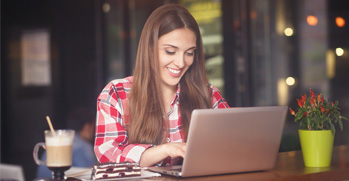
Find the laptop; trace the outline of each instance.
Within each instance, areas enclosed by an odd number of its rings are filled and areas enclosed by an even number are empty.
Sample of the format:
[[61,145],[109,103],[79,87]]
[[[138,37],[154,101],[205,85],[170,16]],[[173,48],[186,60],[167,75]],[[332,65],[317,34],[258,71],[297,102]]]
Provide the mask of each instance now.
[[211,175],[248,172],[257,171],[268,170],[274,167],[278,153],[287,112],[287,106],[269,106],[267,107],[247,107],[223,109],[199,109],[192,112],[191,120],[188,134],[186,151],[184,160],[182,165],[162,167],[149,167],[151,171],[179,177],[187,177]]

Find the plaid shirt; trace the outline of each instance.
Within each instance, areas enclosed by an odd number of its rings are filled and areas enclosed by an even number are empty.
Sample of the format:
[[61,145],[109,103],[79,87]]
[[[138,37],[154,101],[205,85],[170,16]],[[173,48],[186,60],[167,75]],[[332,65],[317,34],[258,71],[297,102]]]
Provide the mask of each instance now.
[[[108,162],[122,162],[127,161],[139,163],[142,153],[148,148],[155,145],[147,144],[130,144],[128,139],[127,132],[125,128],[125,124],[124,117],[129,116],[128,97],[132,83],[133,76],[122,79],[112,80],[101,92],[97,100],[97,111],[96,134],[94,149],[97,158],[101,163]],[[169,142],[184,142],[184,138],[183,131],[179,128],[181,116],[179,110],[179,92],[180,90],[179,85],[176,94],[171,103],[171,109],[168,115],[170,133],[166,141]],[[229,108],[229,106],[221,95],[218,89],[211,85],[212,93],[212,102],[213,108]],[[172,158],[168,157],[157,165],[174,165],[178,162],[179,158]]]

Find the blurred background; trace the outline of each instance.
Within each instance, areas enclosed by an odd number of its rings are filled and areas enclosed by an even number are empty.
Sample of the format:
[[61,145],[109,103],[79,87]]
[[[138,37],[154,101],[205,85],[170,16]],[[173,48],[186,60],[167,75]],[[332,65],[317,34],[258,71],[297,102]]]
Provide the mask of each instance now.
[[[338,100],[343,115],[349,116],[349,2],[345,0],[49,0],[13,0],[1,2],[1,163],[16,164],[23,167],[26,180],[35,179],[36,167],[32,157],[33,148],[36,143],[44,140],[44,130],[49,128],[44,116],[49,115],[56,129],[65,128],[68,112],[81,107],[95,110],[97,95],[110,80],[131,75],[134,65],[139,37],[146,19],[155,8],[167,3],[177,3],[186,7],[196,19],[200,27],[205,48],[206,62],[206,69],[211,83],[221,90],[229,105],[233,107],[286,105],[296,109],[296,99],[308,92],[310,87],[316,94],[322,93],[326,99]],[[288,115],[279,151],[300,150],[297,130],[299,125],[293,122],[293,117]],[[349,123],[344,121],[344,132],[336,131],[335,145],[349,144]]]

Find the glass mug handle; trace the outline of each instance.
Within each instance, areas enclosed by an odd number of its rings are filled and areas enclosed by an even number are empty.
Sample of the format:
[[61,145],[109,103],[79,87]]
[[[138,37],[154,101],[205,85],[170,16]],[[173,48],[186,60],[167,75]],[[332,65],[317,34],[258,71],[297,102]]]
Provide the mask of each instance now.
[[44,161],[39,159],[38,156],[38,152],[40,148],[41,147],[45,149],[46,146],[45,143],[41,142],[39,143],[37,143],[34,148],[33,152],[33,156],[34,160],[35,161],[37,165],[46,165],[46,160]]

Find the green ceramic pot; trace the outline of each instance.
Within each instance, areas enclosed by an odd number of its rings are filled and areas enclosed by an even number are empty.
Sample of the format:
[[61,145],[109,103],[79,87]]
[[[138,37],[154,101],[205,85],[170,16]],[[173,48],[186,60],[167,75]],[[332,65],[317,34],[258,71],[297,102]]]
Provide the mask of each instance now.
[[333,148],[334,136],[331,131],[332,130],[298,130],[299,134],[301,147],[303,156],[304,163],[306,167],[329,167],[331,163],[332,152]]

